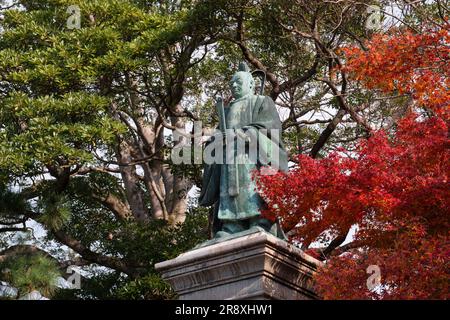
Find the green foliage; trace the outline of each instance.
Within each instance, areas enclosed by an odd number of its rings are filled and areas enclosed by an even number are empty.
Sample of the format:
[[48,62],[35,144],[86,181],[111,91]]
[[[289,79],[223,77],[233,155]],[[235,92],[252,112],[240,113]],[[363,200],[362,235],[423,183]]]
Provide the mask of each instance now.
[[[88,246],[96,239],[96,246],[105,254],[121,255],[133,264],[142,265],[141,275],[135,278],[112,271],[98,270],[88,277],[82,279],[81,290],[59,289],[55,297],[59,299],[174,299],[175,294],[167,283],[161,279],[154,269],[155,263],[174,258],[180,254],[189,250],[198,244],[206,240],[208,236],[207,228],[208,222],[206,209],[200,209],[194,209],[188,213],[185,223],[174,226],[168,225],[166,221],[160,220],[152,221],[146,224],[139,224],[132,222],[115,223],[112,219],[102,224],[99,219],[92,221],[95,217],[95,212],[86,213],[71,220],[67,228],[71,230],[72,234]],[[98,218],[105,216],[100,214]]]
[[29,205],[20,193],[13,192],[4,186],[0,185],[0,216],[6,216],[13,217],[26,212],[30,208]]
[[38,205],[42,211],[42,215],[37,220],[47,226],[53,230],[58,230],[64,225],[68,222],[71,216],[71,211],[67,204],[67,199],[63,196],[59,194],[54,193],[42,198]]
[[146,223],[138,223],[134,221],[118,221],[110,214],[100,207],[84,206],[80,203],[72,203],[72,210],[79,210],[77,215],[73,215],[69,222],[65,225],[63,230],[89,247],[95,244],[97,250],[105,254],[120,256],[136,265],[141,265],[148,270],[152,270],[155,263],[173,258],[190,249],[207,238],[207,214],[205,209],[196,209],[187,215],[185,223],[174,226],[169,225],[165,220],[153,220]]
[[[154,10],[147,11],[146,6],[139,7],[132,1],[105,0],[101,1],[19,1],[27,10],[7,10],[2,24],[3,29],[0,39],[0,84],[2,88],[0,97],[0,168],[19,174],[23,172],[36,171],[56,158],[63,156],[69,165],[93,162],[92,150],[101,145],[109,145],[117,136],[125,131],[125,127],[107,112],[111,105],[111,94],[106,91],[113,76],[119,78],[121,73],[148,66],[148,57],[155,52],[179,39],[188,26],[189,19],[185,10],[178,11],[171,14],[162,14]],[[66,27],[67,15],[66,10],[69,5],[78,5],[83,14],[80,30],[71,30]]]
[[44,297],[50,297],[55,292],[56,286],[56,281],[60,274],[55,261],[39,253],[35,254],[18,256],[13,256],[0,263],[0,279],[6,282],[12,286],[18,289],[18,296],[21,296],[27,293],[35,290],[40,292]]
[[157,275],[151,274],[151,275],[136,279],[127,283],[123,286],[118,289],[115,295],[116,299],[137,300],[160,300],[173,299],[177,297],[175,293],[168,283],[163,280]]
[[[153,188],[150,177],[141,175],[145,164],[154,177],[161,177],[155,184],[168,184],[161,188],[170,212],[174,206],[171,199],[174,177],[183,177],[201,186],[201,169],[199,165],[173,165],[169,158],[172,138],[167,135],[167,124],[181,126],[193,120],[175,113],[192,114],[210,128],[217,125],[213,97],[219,94],[229,96],[228,81],[246,50],[283,84],[294,84],[283,92],[277,101],[290,112],[283,138],[291,154],[308,152],[326,128],[327,123],[297,125],[298,118],[322,112],[331,118],[340,107],[328,88],[317,77],[332,78],[330,55],[343,45],[363,41],[368,35],[365,25],[367,2],[340,6],[328,1],[297,1],[295,6],[288,0],[253,1],[241,0],[193,0],[171,1],[145,0],[18,0],[19,6],[2,12],[0,25],[0,225],[28,213],[48,231],[47,239],[54,240],[51,230],[58,230],[73,238],[84,248],[106,258],[116,258],[137,272],[132,276],[96,265],[85,267],[90,273],[83,281],[82,290],[58,290],[57,297],[88,299],[173,299],[173,294],[154,271],[154,264],[185,252],[207,238],[207,209],[191,208],[184,224],[175,226],[151,216],[159,200],[151,199]],[[320,153],[319,158],[336,146],[363,135],[359,126],[340,123]],[[376,97],[349,82],[345,97],[349,106],[355,109]],[[404,102],[376,104],[376,111],[369,111],[375,122],[391,116],[393,109]],[[80,7],[81,29],[68,29],[66,22],[70,15],[66,10],[72,4]],[[296,34],[282,26],[294,26],[299,32],[310,33],[314,17],[319,39],[330,52],[324,52],[313,39]],[[315,76],[296,83],[313,64],[317,63]],[[121,204],[122,212],[118,213],[104,200],[109,197]],[[130,145],[129,155],[119,157],[122,142]],[[130,194],[140,196],[143,201],[133,208]],[[236,38],[241,14],[243,18],[242,40]],[[138,220],[133,214],[142,209],[149,216]],[[274,85],[266,81],[265,94],[274,93]],[[134,181],[126,185],[124,170]],[[9,233],[3,238],[10,239],[20,234]]]
[[76,289],[58,288],[55,292],[53,298],[59,300],[75,300],[79,299],[84,300],[107,300],[114,299],[113,292],[119,286],[127,279],[118,272],[113,272],[101,270],[92,270],[89,273],[89,277],[83,277],[81,280],[81,284],[80,289]]

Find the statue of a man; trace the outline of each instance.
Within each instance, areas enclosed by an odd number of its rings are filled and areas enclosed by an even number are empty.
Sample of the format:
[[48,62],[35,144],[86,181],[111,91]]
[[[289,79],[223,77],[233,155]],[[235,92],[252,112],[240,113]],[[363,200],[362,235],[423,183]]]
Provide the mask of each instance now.
[[218,238],[243,231],[252,228],[259,227],[280,237],[280,231],[276,224],[262,217],[260,210],[264,208],[265,204],[257,191],[255,182],[252,178],[252,174],[255,169],[260,170],[269,166],[277,170],[287,170],[287,155],[281,140],[281,122],[273,101],[269,96],[255,95],[255,81],[249,69],[245,63],[240,63],[239,71],[234,74],[230,82],[230,87],[233,99],[228,105],[224,106],[220,97],[217,101],[218,106],[222,108],[222,125],[226,127],[225,139],[215,139],[209,143],[223,143],[224,155],[224,163],[215,163],[204,165],[203,184],[199,200],[199,205],[208,206],[214,205],[213,228],[213,234]]

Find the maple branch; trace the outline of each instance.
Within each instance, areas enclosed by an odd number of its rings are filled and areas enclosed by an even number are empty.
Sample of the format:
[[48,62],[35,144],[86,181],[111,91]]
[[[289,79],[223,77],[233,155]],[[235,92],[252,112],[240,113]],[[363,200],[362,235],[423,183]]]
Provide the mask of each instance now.
[[319,152],[325,144],[338,125],[342,120],[346,113],[346,110],[345,110],[341,108],[321,134],[316,142],[313,146],[310,152],[310,156],[313,158],[316,158]]
[[340,233],[337,237],[333,239],[327,247],[322,251],[322,255],[326,258],[330,255],[329,254],[344,242],[349,232],[350,228],[348,228],[348,229]]
[[361,48],[365,51],[369,50],[368,49],[365,45],[363,40],[362,39],[352,32],[348,30],[343,31],[346,33],[352,38],[356,41],[357,41]]
[[333,82],[327,79],[323,78],[318,78],[317,80],[321,81],[327,84],[330,88],[337,99],[338,103],[342,109],[349,113],[353,120],[360,125],[369,133],[373,130],[372,129],[369,124],[352,109],[346,102],[343,94],[339,92],[337,88]]
[[278,94],[285,91],[291,89],[289,88],[295,87],[305,82],[311,78],[317,73],[317,69],[320,59],[319,55],[316,55],[313,65],[302,75],[296,79],[288,80],[283,83],[279,86],[279,90]]
[[330,243],[328,247],[314,249],[319,255],[318,259],[322,261],[327,260],[332,257],[338,256],[352,249],[358,248],[364,245],[363,241],[355,240],[344,245],[339,247],[345,240],[347,236],[342,235],[338,236]]
[[334,256],[338,256],[352,249],[355,249],[364,246],[364,243],[361,241],[355,240],[344,245],[336,248],[331,252],[329,253],[329,257]]

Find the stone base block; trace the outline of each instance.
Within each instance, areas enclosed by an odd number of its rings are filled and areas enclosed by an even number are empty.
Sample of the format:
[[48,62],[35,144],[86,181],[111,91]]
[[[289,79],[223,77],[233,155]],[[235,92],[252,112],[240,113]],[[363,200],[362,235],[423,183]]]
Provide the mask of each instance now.
[[178,294],[180,300],[193,300],[278,299],[289,300],[318,299],[313,287],[312,277],[321,262],[307,255],[303,251],[288,243],[266,232],[256,231],[235,235],[224,241],[190,251],[182,254],[176,258],[156,264],[156,270],[162,273],[163,278],[167,280]]

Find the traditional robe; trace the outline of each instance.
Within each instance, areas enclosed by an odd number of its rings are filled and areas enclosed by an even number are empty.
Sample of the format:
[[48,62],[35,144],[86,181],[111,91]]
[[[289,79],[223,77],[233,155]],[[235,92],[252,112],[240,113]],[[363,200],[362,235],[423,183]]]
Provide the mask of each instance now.
[[[263,165],[269,164],[283,171],[287,171],[287,155],[281,140],[281,122],[273,101],[270,97],[258,95],[251,95],[233,101],[225,109],[226,129],[241,129],[246,135],[236,135],[236,139],[246,139],[248,145],[258,145],[259,151],[256,155],[258,159],[251,159],[253,154],[247,150],[243,153],[237,152],[237,142],[234,146],[232,156],[236,162],[232,164],[227,163],[223,164],[213,163],[204,167],[203,184],[199,200],[199,204],[203,206],[215,206],[213,221],[214,225],[213,230],[214,234],[220,227],[220,222],[227,220],[241,220],[259,216],[260,209],[264,207],[264,202],[255,189],[256,185],[252,178],[252,172],[255,168],[259,169]],[[271,129],[278,129],[278,136],[271,135]]]

